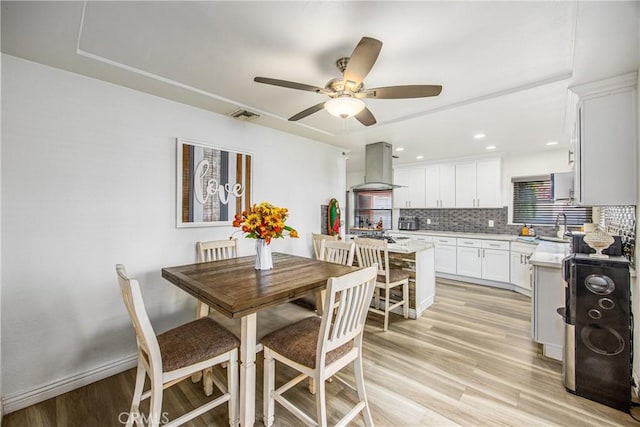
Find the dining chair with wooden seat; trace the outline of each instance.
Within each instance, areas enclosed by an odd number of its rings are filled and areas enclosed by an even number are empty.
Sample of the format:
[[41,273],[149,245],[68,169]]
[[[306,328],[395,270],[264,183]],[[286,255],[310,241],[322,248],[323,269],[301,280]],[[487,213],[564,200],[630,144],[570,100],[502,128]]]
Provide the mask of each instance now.
[[321,242],[324,241],[336,241],[338,240],[338,236],[321,234],[317,233],[312,233],[312,239],[314,251],[314,254],[316,259],[320,259],[320,250]]
[[[331,421],[334,425],[346,425],[362,412],[365,426],[372,426],[373,423],[366,395],[362,362],[362,339],[367,312],[373,293],[378,267],[374,265],[339,277],[329,278],[325,302],[327,309],[322,317],[311,317],[286,326],[267,335],[261,339],[264,351],[264,383],[263,404],[264,424],[268,427],[275,422],[275,401],[307,425],[327,426],[328,422],[325,381],[332,377],[357,393],[357,404],[337,422]],[[308,377],[313,378],[317,386],[315,419],[294,405],[293,401],[284,396],[285,392],[294,393],[293,387]],[[295,369],[300,374],[285,384],[276,389],[275,384],[276,361]],[[345,381],[336,375],[339,371],[353,363],[355,387]]]
[[[196,244],[198,255],[198,262],[210,262],[239,257],[239,243],[237,238],[232,238],[232,239],[209,241],[201,241]],[[209,307],[197,299],[196,318],[208,316],[209,312]]]
[[[180,425],[226,402],[228,403],[228,417],[231,427],[239,424],[239,405],[238,350],[240,342],[234,335],[210,318],[204,317],[179,326],[158,335],[154,331],[146,311],[138,281],[128,277],[124,266],[119,263],[116,267],[118,280],[124,302],[133,324],[137,342],[138,362],[136,380],[131,407],[126,426],[147,424],[151,426],[168,425],[175,426]],[[214,382],[223,394],[168,423],[162,411],[163,390],[198,372],[223,363],[227,364],[227,385],[214,378]],[[140,401],[150,398],[150,413],[146,416],[140,413]],[[143,393],[146,376],[150,379],[150,389]]]
[[[398,269],[391,269],[389,265],[388,244],[386,240],[382,240],[356,237],[354,240],[356,247],[356,256],[358,265],[366,267],[374,264],[378,264],[378,278],[374,295],[374,305],[368,309],[370,311],[384,316],[384,331],[388,331],[389,312],[399,306],[403,306],[403,315],[405,319],[408,318],[409,303],[409,273]],[[398,287],[402,287],[402,300],[397,300],[392,299],[391,290]],[[384,308],[380,308],[380,300],[384,300]],[[385,291],[382,297],[380,291]]]

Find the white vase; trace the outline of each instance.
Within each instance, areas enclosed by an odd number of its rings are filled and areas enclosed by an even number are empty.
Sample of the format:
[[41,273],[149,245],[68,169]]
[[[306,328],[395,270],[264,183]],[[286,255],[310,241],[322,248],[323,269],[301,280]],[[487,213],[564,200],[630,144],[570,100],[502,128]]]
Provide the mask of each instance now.
[[255,270],[269,270],[273,268],[272,255],[270,246],[267,243],[265,239],[256,239],[256,253]]

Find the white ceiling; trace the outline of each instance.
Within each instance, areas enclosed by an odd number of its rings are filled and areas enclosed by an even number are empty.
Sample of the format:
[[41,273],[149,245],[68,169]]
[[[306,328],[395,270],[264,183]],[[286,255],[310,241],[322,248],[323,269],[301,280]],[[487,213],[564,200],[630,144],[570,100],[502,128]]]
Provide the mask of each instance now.
[[[637,71],[639,64],[639,4],[635,2],[267,2],[54,2],[2,1],[2,52],[126,86],[224,114],[244,108],[262,115],[252,122],[336,145],[351,152],[347,171],[361,171],[365,144],[384,140],[405,150],[395,164],[416,162],[415,155],[425,155],[425,161],[486,154],[486,145],[496,145],[496,152],[519,154],[549,149],[544,143],[554,140],[560,143],[556,148],[567,148],[569,141],[565,123],[568,86]],[[379,123],[366,128],[354,119],[340,120],[323,110],[297,122],[287,122],[288,117],[326,99],[324,95],[255,83],[252,77],[263,76],[321,86],[339,74],[334,61],[351,53],[362,36],[376,37],[384,43],[379,59],[365,80],[366,87],[417,84],[442,84],[443,90],[439,97],[404,100],[365,100]],[[488,137],[475,141],[473,135],[482,132]]]

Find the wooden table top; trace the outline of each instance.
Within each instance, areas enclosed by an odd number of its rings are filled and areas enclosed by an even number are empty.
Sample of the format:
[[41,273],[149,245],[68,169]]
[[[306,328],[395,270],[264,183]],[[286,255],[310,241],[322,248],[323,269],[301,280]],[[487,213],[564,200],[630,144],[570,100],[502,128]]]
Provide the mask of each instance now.
[[319,261],[314,259],[279,253],[273,253],[273,270],[255,270],[255,255],[218,261],[163,268],[162,277],[226,316],[230,318],[239,318],[258,311],[264,308],[294,300],[306,294],[323,289],[330,277],[337,277],[359,269],[358,268]]

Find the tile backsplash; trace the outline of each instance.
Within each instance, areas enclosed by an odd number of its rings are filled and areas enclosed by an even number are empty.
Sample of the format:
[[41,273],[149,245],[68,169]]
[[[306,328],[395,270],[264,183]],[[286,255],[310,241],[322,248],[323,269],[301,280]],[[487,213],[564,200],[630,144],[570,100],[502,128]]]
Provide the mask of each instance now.
[[600,213],[600,223],[604,228],[607,233],[621,236],[625,256],[635,265],[635,246],[636,210],[636,206],[609,206],[603,208]]
[[[419,222],[418,226],[419,230],[438,231],[467,232],[476,233],[503,234],[520,234],[521,226],[508,224],[508,207],[502,208],[481,208],[459,209],[400,209],[400,216],[407,217],[417,217]],[[555,234],[553,226],[538,226],[534,228],[537,236],[552,236]],[[488,226],[490,219],[494,224],[493,228]],[[431,224],[427,223],[430,218]]]

